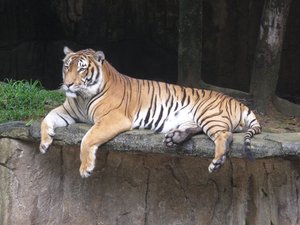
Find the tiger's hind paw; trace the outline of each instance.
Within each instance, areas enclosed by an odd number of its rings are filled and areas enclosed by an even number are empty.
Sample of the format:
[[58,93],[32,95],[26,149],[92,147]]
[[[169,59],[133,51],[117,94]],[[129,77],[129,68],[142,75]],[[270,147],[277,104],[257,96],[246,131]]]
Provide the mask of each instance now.
[[211,173],[217,170],[225,163],[226,157],[224,154],[219,160],[213,159],[211,163],[208,168],[209,173]]
[[179,144],[185,140],[185,136],[184,138],[182,134],[183,132],[179,130],[175,130],[166,134],[164,139],[163,141],[167,147],[175,147]]

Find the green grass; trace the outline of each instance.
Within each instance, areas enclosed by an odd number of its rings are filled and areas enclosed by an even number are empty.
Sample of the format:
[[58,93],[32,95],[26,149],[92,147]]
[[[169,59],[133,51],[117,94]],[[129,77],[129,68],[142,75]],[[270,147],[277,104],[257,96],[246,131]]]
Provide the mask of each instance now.
[[37,120],[45,115],[49,111],[59,105],[63,103],[65,97],[63,93],[58,91],[48,91],[42,88],[42,85],[37,81],[21,81],[8,80],[0,83],[0,123],[15,120]]

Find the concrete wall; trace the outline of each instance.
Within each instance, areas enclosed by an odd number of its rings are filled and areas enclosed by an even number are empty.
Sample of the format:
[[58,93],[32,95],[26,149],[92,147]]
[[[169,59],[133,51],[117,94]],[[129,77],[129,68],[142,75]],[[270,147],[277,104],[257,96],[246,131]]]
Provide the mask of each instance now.
[[[38,152],[38,143],[34,139],[30,140],[25,132],[26,128],[32,137],[39,133],[21,126],[14,128],[20,135],[20,140],[9,138],[7,134],[14,136],[13,132],[6,128],[0,131],[0,205],[0,224],[7,225],[57,224],[150,225],[185,225],[222,224],[230,225],[244,224],[255,225],[270,224],[293,225],[300,224],[300,159],[297,155],[300,148],[296,143],[292,144],[294,151],[282,153],[282,157],[259,156],[255,146],[254,150],[257,157],[256,162],[250,162],[234,154],[230,158],[220,170],[213,174],[208,174],[207,167],[211,159],[211,145],[207,147],[207,158],[196,154],[170,153],[154,153],[146,148],[130,149],[130,145],[141,146],[138,140],[144,142],[143,138],[153,141],[153,147],[157,144],[153,137],[160,139],[162,135],[148,135],[142,132],[139,137],[138,131],[125,133],[103,147],[97,154],[97,162],[95,170],[91,177],[86,179],[81,178],[78,170],[80,165],[78,144],[62,144],[62,134],[74,133],[73,128],[59,130],[56,143],[47,154],[43,155]],[[195,138],[196,147],[199,138],[208,141],[204,136]],[[126,138],[131,144],[119,144]],[[258,146],[259,140],[253,139],[253,145]],[[236,143],[232,147],[237,146],[239,139],[235,134]],[[76,135],[80,137],[84,132],[77,131]],[[277,143],[283,143],[278,136]],[[282,146],[288,146],[287,141]],[[122,147],[125,151],[119,151]],[[134,144],[132,140],[137,140]]]

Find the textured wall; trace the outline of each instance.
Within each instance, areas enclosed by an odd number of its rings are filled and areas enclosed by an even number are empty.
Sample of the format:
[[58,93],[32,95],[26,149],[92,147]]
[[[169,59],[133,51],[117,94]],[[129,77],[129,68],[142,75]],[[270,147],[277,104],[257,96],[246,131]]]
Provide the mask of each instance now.
[[300,223],[300,199],[298,195],[300,186],[300,175],[299,159],[292,160],[276,158],[258,160],[254,163],[249,163],[242,159],[231,158],[218,173],[208,174],[207,169],[210,159],[186,156],[173,157],[160,154],[137,154],[108,151],[99,151],[97,155],[97,166],[92,176],[87,179],[81,179],[78,172],[79,164],[79,148],[75,146],[53,147],[46,155],[38,154],[37,145],[29,143],[2,138],[0,144],[1,159],[6,159],[5,164],[0,165],[0,216],[0,222],[4,225],[61,224],[98,224],[111,225],[115,224],[130,225],[198,225],[209,224],[213,225],[222,224],[232,225],[241,224],[284,224],[295,225]]

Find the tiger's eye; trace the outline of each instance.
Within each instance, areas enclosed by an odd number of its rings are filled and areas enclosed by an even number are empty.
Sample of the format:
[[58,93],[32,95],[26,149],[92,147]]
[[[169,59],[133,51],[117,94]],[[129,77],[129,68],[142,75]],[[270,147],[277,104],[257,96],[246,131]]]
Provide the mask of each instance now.
[[85,71],[87,69],[85,68],[80,68],[78,71],[79,73]]

